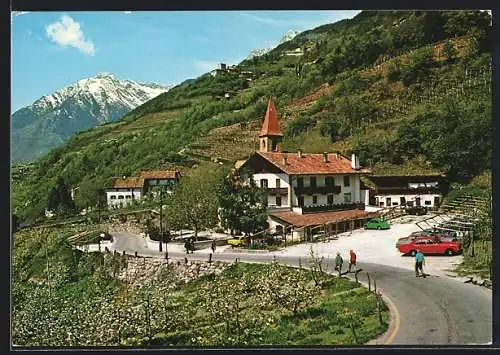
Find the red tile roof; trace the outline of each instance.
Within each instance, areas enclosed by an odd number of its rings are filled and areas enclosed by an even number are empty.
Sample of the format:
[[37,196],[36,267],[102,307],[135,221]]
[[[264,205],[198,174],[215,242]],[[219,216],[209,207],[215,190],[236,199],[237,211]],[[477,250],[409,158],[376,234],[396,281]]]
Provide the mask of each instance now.
[[144,184],[144,179],[140,177],[126,177],[125,179],[121,178],[118,178],[114,179],[113,184],[112,182],[111,188],[142,188]]
[[[288,174],[323,174],[356,173],[369,173],[369,169],[352,169],[350,160],[336,153],[327,153],[327,162],[324,162],[324,155],[315,153],[302,153],[302,157],[299,157],[298,153],[268,152],[255,152],[271,163],[283,171]],[[283,158],[286,157],[286,164],[283,164]]]
[[139,176],[145,179],[174,179],[177,177],[178,173],[177,171],[161,170],[151,170],[147,171],[141,171],[140,175]]
[[319,225],[331,222],[336,222],[367,217],[372,215],[376,215],[376,212],[368,212],[364,210],[353,209],[353,210],[323,212],[300,214],[290,211],[278,212],[270,213],[271,216],[274,216],[296,227],[312,226]]
[[280,129],[280,127],[276,109],[272,99],[269,99],[267,109],[262,127],[259,137],[268,136],[282,136]]

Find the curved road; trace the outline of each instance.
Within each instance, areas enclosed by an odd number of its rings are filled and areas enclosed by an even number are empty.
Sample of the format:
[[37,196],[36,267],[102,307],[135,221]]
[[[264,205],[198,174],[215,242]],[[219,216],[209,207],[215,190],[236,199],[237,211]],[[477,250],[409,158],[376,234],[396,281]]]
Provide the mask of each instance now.
[[[492,341],[492,292],[485,288],[456,281],[446,277],[430,276],[426,278],[415,277],[414,271],[405,269],[370,263],[359,263],[358,268],[364,269],[359,275],[359,281],[367,283],[366,271],[370,273],[371,280],[376,279],[377,286],[390,300],[395,308],[396,318],[388,339],[384,344],[413,345],[441,345],[486,344]],[[136,250],[140,256],[156,257],[165,257],[156,250],[148,249],[145,240],[135,234],[112,232],[114,238],[113,249],[121,252],[125,250],[128,254],[133,254]],[[237,258],[242,261],[259,262],[270,262],[275,257],[278,262],[293,266],[298,266],[300,260],[296,257],[277,256],[272,253],[252,254],[244,253],[216,252],[211,260],[229,261]],[[186,257],[190,260],[208,260],[208,254],[204,252],[195,252],[194,254],[176,253],[169,253],[169,258],[177,259]],[[333,271],[333,260],[325,258],[325,262],[328,266],[329,272]],[[302,258],[301,262],[305,265],[310,258]]]

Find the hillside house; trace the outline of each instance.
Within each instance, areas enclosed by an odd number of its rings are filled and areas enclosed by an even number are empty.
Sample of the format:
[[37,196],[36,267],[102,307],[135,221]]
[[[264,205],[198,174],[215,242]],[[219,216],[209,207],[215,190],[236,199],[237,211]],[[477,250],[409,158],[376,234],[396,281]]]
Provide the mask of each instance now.
[[210,71],[210,75],[214,77],[222,73],[227,72],[228,69],[226,64],[224,63],[219,63],[216,68]]
[[107,199],[107,203],[108,207],[115,207],[124,206],[131,203],[135,200],[139,200],[149,193],[156,194],[159,188],[164,187],[168,193],[170,192],[173,185],[179,181],[181,176],[180,172],[174,171],[155,170],[153,171],[143,171],[137,176],[117,178],[113,179],[109,186],[105,188]]
[[268,201],[268,222],[271,229],[276,231],[293,230],[292,238],[304,238],[312,229],[322,226],[338,230],[338,222],[355,222],[359,225],[363,219],[367,218],[370,214],[364,210],[366,198],[366,192],[361,190],[360,176],[370,171],[360,167],[358,157],[354,155],[349,159],[337,153],[304,153],[300,150],[295,153],[281,151],[280,146],[282,135],[276,110],[273,101],[269,100],[267,110],[259,137],[259,150],[252,154],[243,164],[239,160],[237,169],[245,169],[251,173],[251,178],[262,188],[266,189]]
[[302,56],[304,55],[304,51],[299,47],[298,47],[293,50],[284,51],[282,55],[285,56]]
[[447,189],[447,184],[444,175],[437,174],[431,175],[418,175],[396,176],[385,176],[375,175],[367,177],[375,184],[375,202],[378,207],[406,206],[410,207],[415,206],[422,206],[430,208],[438,208],[441,203],[443,195]]

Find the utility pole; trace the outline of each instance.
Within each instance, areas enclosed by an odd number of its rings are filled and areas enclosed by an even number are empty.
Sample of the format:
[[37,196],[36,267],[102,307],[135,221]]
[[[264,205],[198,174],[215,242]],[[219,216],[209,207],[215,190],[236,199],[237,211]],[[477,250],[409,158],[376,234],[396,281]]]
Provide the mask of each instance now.
[[163,197],[163,189],[160,189],[160,233],[159,248],[159,252],[162,252],[163,232],[162,219],[162,215]]

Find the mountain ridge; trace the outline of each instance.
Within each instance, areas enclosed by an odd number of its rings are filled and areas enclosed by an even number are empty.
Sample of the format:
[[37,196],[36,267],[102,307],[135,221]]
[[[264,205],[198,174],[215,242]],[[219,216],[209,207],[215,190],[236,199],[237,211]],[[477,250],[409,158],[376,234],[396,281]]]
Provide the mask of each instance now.
[[288,31],[284,33],[280,40],[279,40],[275,46],[265,47],[267,48],[256,49],[252,50],[249,54],[245,59],[247,60],[252,59],[252,58],[261,56],[269,52],[278,46],[295,38],[299,33],[300,35],[300,31],[292,30],[288,30]]
[[92,77],[84,78],[62,88],[49,95],[44,95],[31,104],[16,111],[12,115],[12,160],[30,160],[39,156],[62,143],[73,134],[100,124],[116,120],[151,99],[171,89],[175,85],[164,85],[156,83],[142,83],[131,80],[122,80],[112,73],[101,72]]

